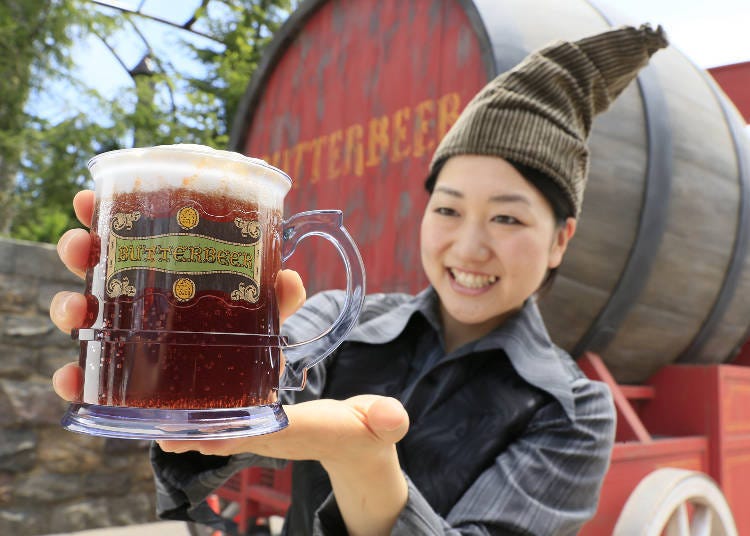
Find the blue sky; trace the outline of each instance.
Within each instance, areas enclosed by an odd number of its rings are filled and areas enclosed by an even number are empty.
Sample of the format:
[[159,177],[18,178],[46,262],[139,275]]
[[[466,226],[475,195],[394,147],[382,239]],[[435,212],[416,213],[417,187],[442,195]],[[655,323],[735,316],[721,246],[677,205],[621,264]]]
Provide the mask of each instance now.
[[[595,5],[608,5],[607,11],[615,10],[623,20],[632,23],[651,22],[665,27],[672,43],[700,67],[706,68],[750,60],[750,0],[620,0],[595,0]],[[118,90],[132,88],[132,81],[125,70],[106,47],[97,39],[92,38],[79,46],[73,56],[79,59],[78,74],[82,80],[107,95],[115,94]],[[144,19],[136,18],[140,30],[161,59],[177,64],[182,72],[200,73],[200,67],[188,59],[188,53],[179,42],[184,38],[204,43],[210,42],[192,34]],[[136,8],[141,4],[143,12],[180,23],[188,19],[201,0],[105,0],[110,3]],[[44,115],[51,118],[64,116],[77,106],[77,99],[62,87],[50,85],[29,104],[33,110],[44,110]],[[143,42],[132,30],[123,38],[109,42],[126,66],[133,67],[147,51]],[[558,0],[577,2],[584,0]]]
[[[667,31],[672,45],[679,49],[698,65],[705,68],[742,62],[750,60],[750,0],[622,0],[617,7],[619,11],[635,19],[631,22],[643,21],[662,24]],[[608,0],[614,6],[614,0]]]

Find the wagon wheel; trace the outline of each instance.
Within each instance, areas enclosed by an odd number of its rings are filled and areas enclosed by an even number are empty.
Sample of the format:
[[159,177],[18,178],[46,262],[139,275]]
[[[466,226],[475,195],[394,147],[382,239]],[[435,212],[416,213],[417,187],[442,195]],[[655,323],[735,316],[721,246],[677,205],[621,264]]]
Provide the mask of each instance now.
[[731,511],[721,491],[707,475],[698,472],[672,468],[662,468],[651,473],[642,480],[631,494],[617,521],[613,536],[631,536],[637,534],[646,536],[737,536],[737,532]]

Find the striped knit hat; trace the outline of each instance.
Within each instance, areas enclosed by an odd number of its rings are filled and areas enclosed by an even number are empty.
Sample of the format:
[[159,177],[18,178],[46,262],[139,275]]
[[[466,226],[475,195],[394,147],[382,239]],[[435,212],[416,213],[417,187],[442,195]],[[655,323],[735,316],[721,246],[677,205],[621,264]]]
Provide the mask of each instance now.
[[612,30],[574,42],[558,42],[531,54],[517,66],[493,79],[472,99],[437,148],[430,165],[428,184],[434,179],[445,161],[452,156],[463,154],[492,155],[530,167],[549,177],[562,191],[573,214],[579,217],[589,166],[589,151],[586,143],[594,116],[606,109],[648,62],[652,54],[668,44],[661,25],[655,31],[647,24],[639,28],[627,27]]

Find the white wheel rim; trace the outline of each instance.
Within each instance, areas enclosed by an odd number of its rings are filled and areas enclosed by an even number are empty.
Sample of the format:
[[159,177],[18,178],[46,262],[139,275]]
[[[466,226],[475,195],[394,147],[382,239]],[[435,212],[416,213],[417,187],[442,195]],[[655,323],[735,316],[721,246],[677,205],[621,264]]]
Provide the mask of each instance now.
[[[635,535],[656,536],[737,536],[737,532],[731,511],[721,491],[707,475],[697,472],[671,468],[663,468],[653,472],[643,479],[631,494],[621,513],[612,536],[631,536]],[[689,515],[689,507],[692,507],[692,516]]]

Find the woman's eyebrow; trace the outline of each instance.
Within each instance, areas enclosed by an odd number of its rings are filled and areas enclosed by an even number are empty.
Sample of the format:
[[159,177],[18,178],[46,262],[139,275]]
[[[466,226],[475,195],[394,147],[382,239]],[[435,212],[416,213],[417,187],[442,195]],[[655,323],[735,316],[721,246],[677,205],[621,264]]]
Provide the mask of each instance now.
[[[499,194],[490,197],[488,201],[493,202],[505,203],[514,202],[523,203],[529,205],[531,204],[530,200],[525,196],[520,194]],[[464,198],[464,194],[457,190],[444,186],[437,186],[434,191],[435,193],[439,192],[460,199]]]
[[490,201],[493,202],[507,203],[510,202],[518,202],[526,204],[531,205],[530,200],[526,197],[522,195],[518,194],[503,194],[490,197]]
[[444,193],[451,196],[458,198],[463,198],[464,196],[460,191],[449,188],[445,186],[437,186],[434,191],[437,193],[438,192]]

